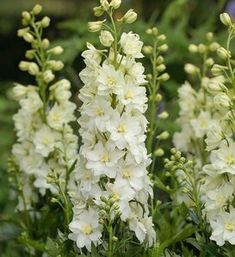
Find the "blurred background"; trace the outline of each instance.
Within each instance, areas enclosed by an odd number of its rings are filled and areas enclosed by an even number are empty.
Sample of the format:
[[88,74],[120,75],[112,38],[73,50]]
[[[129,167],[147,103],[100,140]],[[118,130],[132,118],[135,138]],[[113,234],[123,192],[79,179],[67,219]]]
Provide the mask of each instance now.
[[[43,14],[50,16],[51,20],[51,25],[45,36],[49,38],[54,44],[59,44],[64,47],[65,51],[62,58],[65,63],[64,75],[72,82],[72,88],[74,95],[74,100],[77,100],[76,96],[81,84],[78,75],[81,70],[84,66],[81,56],[81,52],[85,49],[86,42],[89,41],[96,45],[98,35],[87,32],[87,21],[94,20],[92,8],[98,4],[98,0],[46,0],[42,1],[26,0],[0,0],[0,256],[2,251],[6,252],[6,256],[18,256],[7,253],[10,244],[7,243],[12,236],[12,230],[7,224],[10,214],[14,212],[14,201],[12,200],[10,188],[7,177],[7,160],[10,153],[11,147],[15,139],[13,127],[12,115],[17,111],[17,103],[11,99],[11,89],[14,82],[23,83],[28,83],[28,76],[18,70],[18,64],[24,57],[24,53],[28,46],[22,39],[17,38],[17,31],[20,27],[21,12],[24,10],[30,10],[37,3],[41,4],[44,8]],[[170,121],[163,123],[172,134],[177,128],[174,121],[177,116],[177,89],[186,79],[183,68],[185,63],[194,59],[190,55],[187,48],[189,43],[198,43],[204,41],[206,32],[212,31],[217,35],[219,43],[223,41],[225,34],[224,28],[220,24],[218,17],[219,12],[228,11],[232,17],[235,17],[235,1],[217,0],[123,0],[122,7],[117,15],[122,15],[130,8],[135,9],[139,15],[139,20],[133,25],[129,29],[140,34],[145,42],[145,32],[146,28],[156,25],[161,33],[166,34],[169,50],[166,57],[167,71],[171,77],[169,81],[162,85],[161,90],[164,97],[164,106],[170,113]]]

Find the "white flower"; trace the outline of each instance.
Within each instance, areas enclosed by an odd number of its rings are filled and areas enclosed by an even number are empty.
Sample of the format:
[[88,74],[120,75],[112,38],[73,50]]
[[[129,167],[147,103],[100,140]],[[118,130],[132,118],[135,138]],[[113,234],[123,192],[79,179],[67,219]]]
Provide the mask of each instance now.
[[134,198],[135,192],[132,188],[127,186],[125,183],[121,183],[120,181],[115,181],[114,184],[109,183],[107,186],[107,189],[110,194],[113,195],[112,199],[114,199],[116,204],[119,206],[119,209],[121,213],[121,218],[124,222],[130,216],[131,212],[130,206],[129,205],[129,201],[130,201]]
[[130,224],[130,229],[135,232],[136,236],[141,243],[145,241],[146,240],[149,246],[152,246],[154,243],[156,239],[156,233],[153,226],[152,219],[152,218],[145,215],[144,217],[139,219],[135,218],[131,219]]
[[147,107],[146,102],[147,102],[146,91],[145,87],[137,86],[130,82],[128,82],[125,87],[121,88],[118,91],[118,96],[117,96],[121,103],[129,109],[135,108],[136,109],[142,113],[143,113],[146,111]]
[[121,36],[120,43],[121,46],[124,54],[125,54],[128,56],[135,58],[142,58],[143,56],[143,54],[141,52],[143,46],[143,42],[141,42],[139,37],[138,35],[131,32],[127,33],[124,32]]
[[43,107],[43,103],[38,93],[38,92],[30,90],[26,97],[26,98],[21,99],[19,102],[23,110],[26,110],[24,111],[30,113],[34,113],[36,112]]
[[195,119],[191,120],[191,124],[193,128],[194,132],[195,130],[195,135],[197,138],[201,138],[209,131],[213,124],[213,119],[212,121],[211,114],[208,112],[200,111],[200,112],[199,116]]
[[111,32],[102,30],[99,38],[102,45],[108,47],[110,47],[112,44],[114,40],[113,36],[112,36]]
[[210,238],[212,240],[216,241],[217,245],[222,246],[224,245],[227,240],[230,244],[235,245],[235,210],[234,208],[230,208],[230,212],[229,213],[227,212],[220,213],[215,219],[210,221],[210,224],[212,228],[212,234]]
[[50,88],[50,92],[51,90],[52,94],[59,103],[65,103],[71,96],[72,95],[70,91],[69,90],[71,85],[69,81],[65,79],[63,79],[53,84]]
[[40,154],[45,157],[46,157],[50,154],[49,153],[55,150],[56,142],[58,140],[58,136],[57,132],[52,131],[48,126],[44,125],[43,125],[41,129],[35,133],[34,139],[33,140],[33,144],[34,142],[36,152]]
[[106,175],[110,177],[115,177],[116,175],[116,169],[115,167],[117,163],[123,155],[124,153],[117,149],[113,143],[109,141],[110,142],[108,142],[104,144],[102,142],[98,142],[92,150],[86,152],[87,163],[86,167],[89,169],[92,169],[95,175]]
[[100,51],[97,50],[92,44],[88,43],[87,42],[87,46],[88,50],[86,50],[82,53],[82,57],[86,58],[85,59],[85,62],[87,66],[94,65],[96,66],[99,65],[102,59],[102,55],[101,55]]
[[127,114],[123,114],[120,118],[119,114],[115,114],[112,118],[107,125],[107,130],[111,133],[110,138],[110,139],[114,141],[117,147],[121,150],[125,148],[130,146],[135,143],[137,138],[141,131],[140,123],[138,121],[135,117],[131,117],[131,116]]
[[87,210],[82,210],[79,214],[74,217],[72,222],[69,225],[69,227],[72,232],[69,236],[70,239],[76,241],[78,248],[81,248],[86,247],[88,251],[91,251],[91,245],[92,243],[96,246],[102,242],[101,239],[102,235],[101,231],[102,227],[99,223],[99,218],[97,210],[90,208]]
[[99,76],[97,78],[98,86],[98,90],[101,95],[111,93],[115,93],[117,92],[119,88],[123,87],[125,85],[124,76],[122,72],[115,69],[112,65],[108,65],[104,64],[100,70],[99,72]]
[[210,156],[210,160],[213,166],[217,171],[219,174],[226,173],[235,174],[235,143],[230,141],[231,142],[228,142],[224,140],[220,145],[220,148],[217,150],[212,151],[211,155]]

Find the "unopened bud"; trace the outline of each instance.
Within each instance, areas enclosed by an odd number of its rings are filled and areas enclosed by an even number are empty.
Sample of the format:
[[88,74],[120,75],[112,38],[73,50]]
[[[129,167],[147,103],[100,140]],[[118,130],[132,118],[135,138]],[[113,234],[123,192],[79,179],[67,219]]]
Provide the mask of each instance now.
[[33,36],[29,33],[28,32],[24,34],[23,37],[24,40],[29,43],[33,42],[34,39]]
[[212,41],[214,37],[214,34],[212,32],[208,32],[206,35],[206,37],[208,41]]
[[49,40],[45,38],[45,39],[42,40],[42,45],[43,49],[48,49],[48,48],[50,45],[50,41]]
[[161,64],[165,61],[164,60],[163,56],[158,56],[156,62],[157,64]]
[[22,12],[22,17],[25,21],[29,22],[31,18],[31,16],[29,12],[25,11]]
[[185,64],[184,68],[185,72],[191,75],[194,75],[198,73],[199,72],[199,68],[192,64],[188,64],[190,63],[186,64]]
[[152,30],[152,34],[156,36],[158,35],[158,31],[157,27],[153,27]]
[[168,50],[168,45],[166,44],[164,44],[158,47],[159,52],[160,51],[165,52]]
[[59,61],[52,60],[48,62],[49,66],[49,68],[55,71],[57,71],[61,70],[64,66],[63,62]]
[[29,64],[29,62],[21,61],[19,64],[19,69],[23,71],[27,71],[29,67],[30,62]]
[[113,9],[118,9],[119,8],[121,4],[121,0],[112,0],[110,3],[110,7],[115,8]]
[[25,57],[31,60],[34,58],[35,54],[35,50],[31,49],[32,50],[27,50],[25,54]]
[[30,63],[28,69],[29,74],[34,76],[38,74],[39,70],[39,68],[37,64],[35,63]]
[[153,32],[151,28],[148,28],[145,32],[147,33],[145,34],[152,35],[153,33]]
[[203,44],[199,44],[198,47],[198,52],[202,54],[204,54],[206,51],[206,46]]
[[166,35],[162,34],[157,37],[159,41],[165,41],[166,39]]
[[156,94],[155,99],[155,100],[157,103],[162,101],[162,95],[160,94]]
[[109,10],[110,6],[108,1],[106,0],[100,0],[100,3],[104,10],[107,11]]
[[29,31],[29,27],[26,28],[21,29],[20,28],[17,32],[18,37],[22,37]]
[[99,7],[94,7],[93,10],[95,16],[98,17],[102,16],[104,12],[104,10],[102,6],[97,6]]
[[163,73],[162,75],[158,77],[158,80],[161,81],[165,81],[169,80],[170,77],[168,73]]
[[194,44],[190,44],[188,48],[188,50],[192,53],[197,53],[198,51],[198,46]]
[[163,64],[161,64],[157,66],[156,69],[158,72],[163,72],[166,68],[167,67]]
[[106,47],[110,47],[114,41],[114,39],[111,33],[111,32],[104,30],[102,30],[100,35],[99,38],[102,45]]
[[228,108],[230,105],[230,99],[227,94],[220,92],[222,93],[217,94],[214,98],[213,101],[214,99],[214,104],[217,109],[224,108]]
[[165,111],[161,113],[157,116],[161,119],[167,119],[169,116],[169,114]]
[[43,28],[45,28],[49,26],[50,24],[50,18],[46,16],[41,20],[41,24]]
[[211,71],[214,76],[218,76],[222,74],[223,74],[224,69],[227,68],[227,67],[216,64],[214,64],[211,70]]
[[53,79],[54,81],[55,76],[51,70],[48,70],[44,72],[43,75],[43,79],[46,83],[50,83]]
[[230,58],[231,58],[231,53],[224,48],[223,47],[219,47],[217,50],[217,53],[219,57],[225,60],[225,59]]
[[60,46],[57,46],[48,50],[48,53],[51,53],[55,55],[59,55],[63,53],[64,49]]
[[137,17],[137,13],[132,10],[134,9],[130,9],[123,17],[122,19],[124,23],[130,24],[136,21]]
[[206,65],[210,67],[211,66],[214,64],[214,60],[212,58],[208,58],[205,62]]
[[154,152],[154,155],[158,157],[162,157],[164,154],[165,153],[163,149],[160,148],[158,149]]
[[216,42],[212,42],[214,43],[211,43],[209,47],[210,51],[214,51],[212,52],[217,51],[217,49],[221,46]]
[[159,136],[158,134],[157,139],[161,140],[165,140],[169,138],[170,135],[169,134],[167,131],[162,132]]
[[230,17],[228,13],[224,13],[220,14],[220,19],[222,23],[226,26],[231,26],[232,24],[231,18]]
[[42,6],[38,4],[37,4],[33,7],[32,12],[34,15],[38,15],[42,10]]
[[89,22],[88,23],[88,30],[91,32],[97,32],[101,30],[104,22],[106,21],[104,19],[103,21]]
[[143,52],[145,55],[149,55],[152,54],[153,50],[153,47],[151,46],[144,46],[143,48]]

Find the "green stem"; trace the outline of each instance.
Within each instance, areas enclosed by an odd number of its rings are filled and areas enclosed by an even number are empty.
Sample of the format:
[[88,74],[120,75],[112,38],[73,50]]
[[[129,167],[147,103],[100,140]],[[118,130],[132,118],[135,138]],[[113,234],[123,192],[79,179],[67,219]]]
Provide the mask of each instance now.
[[113,235],[112,220],[110,216],[110,218],[108,230],[109,236],[108,251],[108,257],[112,257],[113,255]]

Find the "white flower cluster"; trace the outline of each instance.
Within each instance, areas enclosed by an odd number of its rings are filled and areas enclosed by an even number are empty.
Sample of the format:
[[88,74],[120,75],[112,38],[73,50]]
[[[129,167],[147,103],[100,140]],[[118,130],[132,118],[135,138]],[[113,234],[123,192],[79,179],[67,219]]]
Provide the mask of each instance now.
[[[147,100],[145,87],[141,86],[145,83],[144,67],[135,59],[142,57],[141,49],[143,44],[139,39],[138,35],[131,32],[122,34],[119,43],[121,51],[115,60],[113,48],[110,48],[109,55],[102,61],[102,57],[108,50],[99,51],[92,45],[88,43],[88,49],[81,54],[85,59],[86,67],[79,75],[85,85],[80,92],[80,99],[83,103],[79,120],[82,143],[79,155],[80,159],[78,169],[75,175],[77,186],[71,193],[74,204],[74,216],[70,226],[71,233],[70,238],[76,242],[79,248],[85,247],[91,251],[91,244],[97,245],[101,243],[103,227],[99,222],[99,208],[101,196],[110,197],[114,200],[120,213],[120,219],[129,225],[130,230],[134,231],[140,242],[146,242],[151,246],[155,240],[155,232],[153,228],[152,219],[149,215],[148,200],[152,192],[151,184],[146,169],[150,162],[145,145],[147,122],[144,113],[147,108]],[[104,46],[110,46],[114,39],[110,31],[101,31],[100,40]]]
[[70,87],[70,82],[64,79],[54,82],[55,75],[54,72],[63,68],[63,63],[57,60],[53,60],[51,56],[60,54],[64,51],[60,46],[49,48],[49,39],[41,39],[34,30],[41,30],[49,25],[49,18],[45,16],[42,20],[35,23],[35,16],[41,12],[41,6],[36,5],[31,12],[23,12],[23,25],[28,26],[18,31],[18,36],[23,37],[25,41],[30,42],[32,48],[26,52],[26,58],[31,61],[22,61],[19,66],[21,70],[26,71],[31,75],[35,77],[36,85],[26,85],[16,84],[13,90],[14,98],[19,102],[20,108],[18,112],[14,116],[15,127],[17,136],[17,142],[13,147],[12,151],[14,160],[20,172],[21,176],[17,178],[19,186],[23,193],[19,195],[19,202],[18,209],[22,210],[32,208],[31,203],[37,201],[37,197],[41,195],[45,195],[47,189],[55,194],[58,191],[56,185],[48,182],[48,174],[53,173],[63,181],[67,180],[66,174],[77,158],[77,136],[75,136],[69,123],[75,119],[74,112],[77,106],[69,100],[71,96]]
[[[76,106],[69,99],[71,95],[70,90],[70,81],[63,79],[50,87],[50,102],[46,106],[41,99],[37,86],[25,86],[17,84],[12,90],[21,107],[16,115],[14,115],[15,126],[17,135],[17,143],[13,146],[12,153],[24,177],[23,189],[25,192],[24,196],[27,200],[27,208],[30,208],[31,199],[31,191],[34,191],[30,186],[31,180],[34,187],[38,189],[43,196],[47,188],[55,194],[56,190],[55,186],[47,182],[48,174],[52,171],[56,171],[61,178],[65,178],[66,172],[66,168],[70,167],[76,158],[77,150],[77,138],[73,133],[72,129],[68,123],[75,119],[74,112]],[[24,207],[20,204],[19,208],[22,209]]]
[[[235,211],[234,207],[235,181],[235,152],[234,129],[234,117],[233,96],[230,91],[230,81],[223,74],[222,70],[218,71],[222,66],[215,64],[212,69],[214,77],[210,78],[206,77],[202,78],[200,89],[197,91],[193,89],[189,83],[185,83],[179,90],[180,117],[180,121],[182,125],[182,131],[175,134],[174,138],[175,146],[189,155],[193,155],[200,164],[198,170],[202,178],[201,193],[201,199],[204,205],[204,214],[212,229],[212,234],[210,239],[215,241],[220,246],[224,245],[226,241],[231,244],[235,244]],[[217,51],[220,57],[221,46]]]

